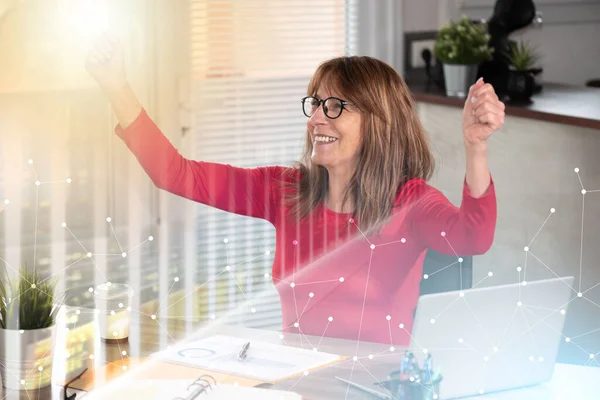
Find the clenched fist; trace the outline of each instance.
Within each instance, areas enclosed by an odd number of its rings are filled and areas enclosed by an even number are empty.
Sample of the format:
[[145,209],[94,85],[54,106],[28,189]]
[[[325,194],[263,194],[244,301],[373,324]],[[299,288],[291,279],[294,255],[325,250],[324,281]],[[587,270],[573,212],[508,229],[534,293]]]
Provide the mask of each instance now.
[[85,62],[85,67],[89,74],[98,84],[103,91],[108,92],[119,90],[127,84],[124,63],[123,48],[117,39],[107,34],[104,34],[95,40]]
[[491,135],[503,125],[505,116],[505,107],[504,103],[500,101],[491,84],[483,82],[483,79],[479,79],[469,90],[469,94],[466,100],[463,112],[463,131],[464,139],[466,144],[477,144],[485,142]]

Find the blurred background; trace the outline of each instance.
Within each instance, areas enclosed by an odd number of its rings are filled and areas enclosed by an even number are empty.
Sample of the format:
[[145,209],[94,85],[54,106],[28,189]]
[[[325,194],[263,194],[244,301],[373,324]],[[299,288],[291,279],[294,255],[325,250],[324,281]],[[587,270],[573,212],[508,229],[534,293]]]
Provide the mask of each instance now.
[[[0,200],[0,253],[2,274],[20,266],[33,266],[44,275],[59,277],[59,291],[68,291],[68,305],[94,308],[89,288],[106,281],[128,283],[135,289],[133,309],[188,321],[213,320],[259,292],[269,299],[259,311],[241,316],[248,327],[281,329],[280,303],[270,277],[274,246],[274,229],[268,222],[232,215],[187,201],[156,189],[113,130],[116,122],[108,103],[83,68],[91,38],[105,30],[117,33],[125,47],[128,77],[146,110],[185,157],[248,167],[263,165],[289,165],[300,157],[306,124],[299,102],[318,63],[330,57],[357,54],[374,56],[386,61],[407,77],[423,73],[423,50],[433,48],[434,34],[441,25],[464,14],[474,19],[491,17],[494,0],[273,0],[267,1],[205,0],[0,0]],[[490,165],[496,181],[499,203],[499,228],[496,242],[490,252],[473,260],[473,280],[482,286],[518,282],[521,277],[515,269],[524,262],[523,248],[535,236],[537,263],[530,257],[530,279],[575,275],[588,300],[573,305],[567,318],[566,335],[581,336],[578,343],[585,351],[566,345],[561,350],[562,362],[589,363],[587,353],[600,351],[600,275],[597,222],[600,218],[600,198],[590,195],[583,215],[579,180],[572,168],[579,167],[587,189],[600,189],[599,129],[510,117],[490,145]],[[544,18],[512,34],[514,39],[525,38],[539,49],[543,71],[537,80],[581,88],[600,77],[600,1],[538,0],[535,5]],[[440,168],[433,182],[458,206],[464,172],[459,109],[419,102],[419,113],[432,138]],[[552,206],[559,210],[537,235]],[[161,331],[161,341],[171,343],[167,332]]]

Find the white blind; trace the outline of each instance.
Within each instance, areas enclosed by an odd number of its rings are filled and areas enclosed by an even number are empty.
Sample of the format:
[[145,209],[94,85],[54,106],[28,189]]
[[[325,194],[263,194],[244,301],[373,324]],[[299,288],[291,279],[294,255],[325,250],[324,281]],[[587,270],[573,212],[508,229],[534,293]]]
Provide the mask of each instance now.
[[[331,57],[355,54],[357,43],[356,0],[271,0],[261,1],[239,0],[190,0],[191,36],[193,133],[194,158],[245,167],[268,165],[290,165],[300,157],[304,140],[306,118],[301,113],[300,100],[305,94],[307,85],[318,64]],[[196,306],[196,312],[214,315],[219,318],[259,294],[262,300],[254,313],[243,308],[238,310],[239,322],[251,327],[276,329],[282,326],[279,299],[270,278],[264,277],[271,272],[275,247],[274,227],[265,221],[231,214],[200,205],[196,214],[196,226],[198,269],[198,284],[207,281],[206,296]],[[228,264],[232,272],[223,272]]]

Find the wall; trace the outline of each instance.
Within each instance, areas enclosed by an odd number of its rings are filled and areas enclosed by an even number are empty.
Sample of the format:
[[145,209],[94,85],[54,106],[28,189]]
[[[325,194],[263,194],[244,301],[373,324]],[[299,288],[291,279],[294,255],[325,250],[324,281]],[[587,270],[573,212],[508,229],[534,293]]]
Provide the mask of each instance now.
[[[600,43],[597,39],[600,35],[600,0],[534,0],[537,10],[543,13],[544,22],[541,28],[531,28],[515,33],[511,37],[516,40],[523,38],[538,48],[542,56],[542,64],[544,71],[542,79],[546,81],[582,85],[590,79],[600,79],[600,72],[598,68],[600,61]],[[464,14],[474,18],[490,18],[495,0],[404,0],[403,19],[404,32],[435,30],[448,20],[457,18]]]
[[[574,289],[584,293],[583,298],[576,298],[569,306],[564,334],[567,338],[583,335],[574,341],[582,348],[562,342],[560,361],[582,364],[589,360],[588,355],[600,351],[600,332],[596,331],[600,317],[600,284],[600,268],[596,260],[600,259],[600,249],[597,245],[600,234],[600,192],[590,192],[600,188],[600,165],[597,161],[597,155],[600,150],[600,131],[508,116],[503,127],[490,138],[489,153],[489,166],[496,186],[498,206],[498,220],[495,241],[489,252],[474,258],[474,284],[480,282],[478,286],[490,286],[518,282],[523,279],[516,268],[526,266],[526,280],[530,281],[561,276],[575,276]],[[438,188],[456,205],[460,205],[462,184],[465,172],[465,160],[461,129],[462,109],[419,103],[419,115],[432,139],[438,163],[435,177],[430,183]],[[573,171],[576,166],[586,191],[582,231],[582,190],[577,174]],[[489,271],[493,271],[493,277],[487,277]],[[529,246],[526,260],[525,246]]]

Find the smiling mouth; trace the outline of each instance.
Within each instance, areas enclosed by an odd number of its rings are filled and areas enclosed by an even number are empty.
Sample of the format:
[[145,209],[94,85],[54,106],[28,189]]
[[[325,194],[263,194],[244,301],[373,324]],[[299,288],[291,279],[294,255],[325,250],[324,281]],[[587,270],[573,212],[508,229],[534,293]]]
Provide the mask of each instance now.
[[314,138],[314,143],[320,145],[333,143],[339,140],[337,138],[321,135],[316,135]]

